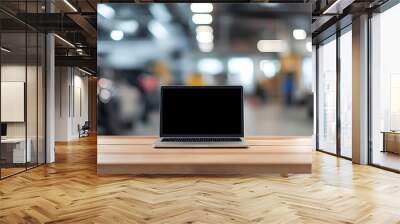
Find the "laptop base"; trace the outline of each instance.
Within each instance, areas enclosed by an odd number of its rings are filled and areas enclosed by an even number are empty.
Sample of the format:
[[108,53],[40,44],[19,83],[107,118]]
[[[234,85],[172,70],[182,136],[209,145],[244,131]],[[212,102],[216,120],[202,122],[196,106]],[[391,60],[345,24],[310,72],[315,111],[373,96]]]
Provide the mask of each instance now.
[[245,140],[228,142],[230,141],[220,142],[170,142],[162,141],[162,139],[160,139],[154,143],[153,147],[156,148],[248,148],[248,146]]

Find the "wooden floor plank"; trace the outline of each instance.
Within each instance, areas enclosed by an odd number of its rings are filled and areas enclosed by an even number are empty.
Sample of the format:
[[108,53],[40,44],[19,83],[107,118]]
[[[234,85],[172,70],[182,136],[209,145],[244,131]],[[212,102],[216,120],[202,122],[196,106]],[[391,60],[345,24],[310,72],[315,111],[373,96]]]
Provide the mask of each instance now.
[[56,163],[40,167],[0,181],[0,223],[175,223],[337,223],[400,223],[400,175],[368,166],[354,165],[349,161],[318,152],[313,152],[313,174],[290,175],[287,179],[276,175],[197,176],[144,176],[140,177],[126,176],[98,176],[96,172],[96,139],[91,137],[67,144],[56,145]]

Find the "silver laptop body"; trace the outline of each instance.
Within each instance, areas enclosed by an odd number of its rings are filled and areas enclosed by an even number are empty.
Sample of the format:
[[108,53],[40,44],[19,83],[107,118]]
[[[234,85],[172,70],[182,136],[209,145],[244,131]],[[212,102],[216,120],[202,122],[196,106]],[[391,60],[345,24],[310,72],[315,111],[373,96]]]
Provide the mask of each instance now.
[[154,148],[247,148],[248,146],[244,138],[243,97],[243,88],[240,86],[162,86],[161,91],[160,116],[160,138],[154,144]]

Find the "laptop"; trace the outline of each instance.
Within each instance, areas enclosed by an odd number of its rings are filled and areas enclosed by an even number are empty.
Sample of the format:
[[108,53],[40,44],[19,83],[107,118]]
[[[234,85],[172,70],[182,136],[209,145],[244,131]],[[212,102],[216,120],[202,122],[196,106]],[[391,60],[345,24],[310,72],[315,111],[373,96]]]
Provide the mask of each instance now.
[[161,86],[161,93],[160,118],[160,139],[155,142],[154,147],[157,148],[248,148],[244,139],[243,90],[242,86]]

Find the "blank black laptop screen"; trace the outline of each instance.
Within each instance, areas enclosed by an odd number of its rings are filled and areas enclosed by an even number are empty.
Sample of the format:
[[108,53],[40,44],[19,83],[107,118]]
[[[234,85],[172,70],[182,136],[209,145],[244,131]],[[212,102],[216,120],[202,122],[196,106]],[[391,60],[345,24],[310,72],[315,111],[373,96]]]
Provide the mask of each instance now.
[[241,86],[216,86],[212,87],[208,86],[201,87],[175,86],[164,86],[161,90],[161,116],[160,133],[161,137],[239,137],[243,137],[243,91]]

